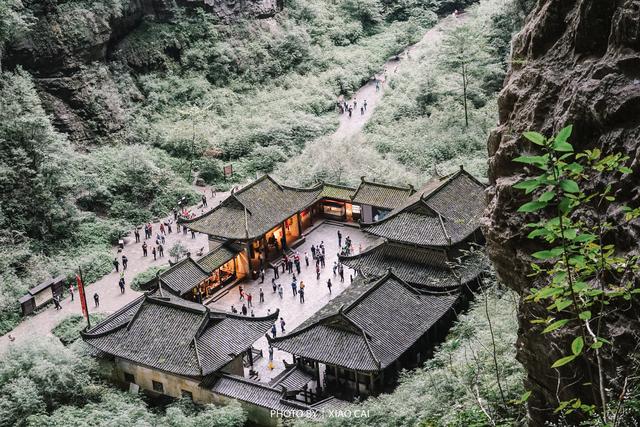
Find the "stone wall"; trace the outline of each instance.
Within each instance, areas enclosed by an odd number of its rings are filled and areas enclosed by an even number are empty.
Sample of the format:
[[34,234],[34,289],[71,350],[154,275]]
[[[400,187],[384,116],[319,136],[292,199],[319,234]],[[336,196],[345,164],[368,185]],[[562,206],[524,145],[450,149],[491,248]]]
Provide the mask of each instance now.
[[[579,150],[597,147],[605,153],[622,152],[632,157],[629,163],[635,174],[612,183],[619,202],[602,214],[618,225],[616,232],[606,237],[623,253],[637,253],[640,242],[640,227],[639,223],[623,224],[621,206],[626,203],[636,206],[640,203],[640,62],[640,0],[539,0],[523,28],[513,41],[511,66],[499,99],[499,125],[491,134],[488,141],[490,183],[484,229],[489,253],[500,280],[524,297],[531,288],[545,284],[528,276],[532,259],[529,254],[543,247],[539,242],[527,239],[522,227],[537,217],[515,213],[525,198],[522,191],[513,189],[512,185],[535,172],[512,160],[519,155],[536,152],[536,148],[521,138],[522,131],[535,130],[550,136],[569,123],[575,125],[571,143]],[[536,304],[522,303],[519,309],[519,336],[517,344],[517,356],[527,370],[526,388],[533,392],[528,403],[532,426],[553,418],[558,401],[577,396],[584,401],[593,401],[591,387],[583,386],[588,381],[588,369],[594,370],[594,363],[572,364],[558,371],[550,369],[551,364],[568,351],[572,334],[563,331],[551,337],[540,334],[541,326],[530,324],[532,320],[544,314],[545,310]],[[623,379],[631,367],[629,357],[639,342],[640,320],[636,306],[631,304],[606,321],[606,335],[612,336],[612,344],[604,350],[605,380],[613,395],[619,392]],[[590,183],[595,187],[610,182],[605,175]],[[558,388],[558,374],[563,377]]]

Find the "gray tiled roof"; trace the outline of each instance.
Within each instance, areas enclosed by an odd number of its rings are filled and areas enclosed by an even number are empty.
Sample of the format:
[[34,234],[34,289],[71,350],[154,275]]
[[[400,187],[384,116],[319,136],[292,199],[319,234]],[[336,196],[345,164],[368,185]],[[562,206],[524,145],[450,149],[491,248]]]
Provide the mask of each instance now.
[[324,198],[345,201],[351,201],[351,197],[355,195],[356,191],[356,188],[332,184],[328,184],[324,183],[318,198]]
[[363,229],[369,233],[394,241],[423,246],[433,246],[437,247],[453,245],[462,241],[479,229],[480,221],[485,207],[484,186],[465,171],[461,170],[457,173],[445,178],[431,180],[402,206],[394,210],[386,217],[380,221],[369,224],[363,224]]
[[210,389],[215,393],[232,398],[244,401],[264,408],[278,410],[305,409],[311,408],[303,403],[283,399],[283,393],[282,389],[270,386],[270,385],[246,378],[234,375],[224,374],[214,382]]
[[442,251],[419,248],[414,248],[389,242],[383,242],[357,255],[340,257],[341,262],[345,265],[356,270],[368,277],[378,277],[384,275],[390,268],[400,278],[410,284],[417,285],[422,288],[431,288],[435,290],[454,289],[460,286],[458,278],[449,266],[446,254]]
[[159,279],[177,295],[183,295],[189,292],[203,281],[209,277],[209,273],[205,270],[192,259],[188,257],[184,259],[160,274]]
[[90,330],[82,333],[83,340],[91,346],[107,354],[119,357],[152,368],[184,376],[201,377],[215,372],[231,361],[234,357],[247,349],[270,329],[277,316],[277,312],[267,317],[247,317],[212,311],[203,305],[187,301],[160,290],[153,293],[146,294],[116,312]]
[[368,205],[391,210],[403,204],[409,196],[413,194],[414,190],[411,186],[401,187],[385,184],[367,181],[363,178],[355,194],[352,199],[353,203]]
[[206,271],[211,272],[217,269],[237,255],[237,252],[232,248],[225,245],[221,245],[213,249],[208,253],[199,259],[197,262],[200,267]]
[[222,204],[200,217],[185,222],[190,229],[214,236],[239,240],[252,239],[260,236],[279,224],[297,212],[302,210],[316,202],[322,189],[321,185],[308,189],[301,189],[284,186],[279,184],[268,175],[264,176],[241,189],[232,193]]
[[274,387],[283,387],[290,391],[293,390],[301,390],[303,386],[307,384],[311,381],[313,381],[313,376],[306,372],[297,365],[293,365],[273,379],[269,384]]
[[360,278],[356,280],[341,294],[332,300],[313,316],[287,335],[269,340],[274,346],[285,351],[322,362],[360,371],[377,371],[388,366],[398,358],[452,308],[457,299],[457,294],[447,294],[433,295],[420,292],[389,272],[384,277],[371,281]]

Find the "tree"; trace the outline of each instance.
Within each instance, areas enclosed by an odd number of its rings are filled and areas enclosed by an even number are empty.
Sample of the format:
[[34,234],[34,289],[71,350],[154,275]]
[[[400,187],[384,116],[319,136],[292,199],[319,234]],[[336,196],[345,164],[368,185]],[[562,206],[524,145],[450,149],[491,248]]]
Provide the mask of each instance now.
[[469,127],[469,115],[468,111],[469,93],[472,84],[478,84],[482,81],[482,76],[488,73],[491,63],[491,59],[484,35],[469,25],[463,24],[456,26],[446,34],[442,42],[440,53],[440,64],[444,71],[458,74],[460,78],[460,86],[464,110],[465,127]]
[[187,251],[186,247],[179,242],[176,242],[169,250],[169,254],[170,256],[175,258],[175,262],[179,261],[181,257],[187,253]]
[[11,41],[17,34],[27,29],[29,25],[23,14],[21,14],[22,8],[21,2],[14,0],[4,0],[0,2],[0,74],[2,71],[2,60],[4,52],[4,48],[6,43]]

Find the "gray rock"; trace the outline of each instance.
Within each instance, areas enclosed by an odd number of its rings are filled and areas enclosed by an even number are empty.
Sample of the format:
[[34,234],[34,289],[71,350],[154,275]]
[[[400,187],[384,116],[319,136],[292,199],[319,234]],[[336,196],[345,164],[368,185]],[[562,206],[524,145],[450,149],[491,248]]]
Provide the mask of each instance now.
[[[618,202],[603,214],[618,225],[616,233],[606,237],[620,248],[621,253],[637,253],[640,243],[640,224],[623,224],[621,206],[628,203],[637,207],[640,197],[638,185],[640,172],[640,86],[636,83],[640,78],[640,0],[609,1],[587,0],[540,0],[521,31],[513,40],[512,64],[499,99],[499,126],[491,132],[488,142],[490,183],[484,229],[490,257],[495,265],[500,280],[524,297],[531,288],[543,285],[542,280],[529,277],[531,258],[529,254],[543,247],[540,243],[526,238],[523,225],[536,219],[515,212],[526,199],[522,191],[511,186],[532,172],[511,160],[526,151],[532,152],[536,149],[520,136],[525,130],[536,130],[551,136],[567,124],[575,125],[571,141],[578,151],[598,147],[606,153],[621,152],[628,154],[634,174],[613,183]],[[541,327],[529,323],[545,312],[542,307],[532,303],[521,303],[519,310],[519,336],[517,344],[517,357],[527,370],[526,388],[533,392],[528,402],[532,426],[554,419],[553,409],[557,407],[558,377],[550,366],[557,359],[567,354],[574,334],[564,330],[551,337],[540,334]],[[603,351],[606,384],[614,397],[620,392],[624,378],[632,367],[629,355],[638,348],[640,324],[637,308],[630,306],[606,319],[604,334],[612,337],[613,344]],[[559,371],[565,378],[561,383],[559,395],[562,400],[578,396],[585,402],[594,402],[591,388],[582,384],[597,378],[594,360],[564,366]],[[609,181],[603,176],[590,184],[597,187]]]

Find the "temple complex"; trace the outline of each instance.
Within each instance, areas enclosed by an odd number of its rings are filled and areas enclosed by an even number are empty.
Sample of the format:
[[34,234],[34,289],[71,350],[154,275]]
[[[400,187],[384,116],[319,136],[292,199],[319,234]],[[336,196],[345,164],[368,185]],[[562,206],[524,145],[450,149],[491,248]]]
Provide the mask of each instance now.
[[[230,194],[224,201],[199,217],[182,221],[189,229],[208,235],[209,250],[197,258],[190,255],[159,274],[147,284],[145,294],[82,335],[102,360],[115,365],[115,381],[153,393],[175,397],[186,396],[200,403],[240,400],[251,420],[260,424],[278,423],[267,414],[272,410],[301,409],[312,411],[344,407],[351,401],[394,389],[400,370],[417,367],[430,357],[433,347],[444,339],[453,321],[478,286],[484,267],[484,257],[477,247],[485,243],[478,224],[484,207],[484,185],[461,168],[456,174],[431,179],[420,189],[361,180],[358,187],[321,183],[309,188],[296,188],[283,185],[267,175]],[[334,263],[321,273],[315,259],[297,271],[300,280],[309,283],[307,291],[317,299],[307,303],[301,298],[276,293],[275,282],[291,280],[295,272],[284,273],[283,257],[306,256],[311,243]],[[256,294],[268,291],[266,302],[249,304],[250,313],[238,314],[231,306],[245,303],[241,287]],[[335,244],[335,234],[354,237],[357,245],[350,239]],[[338,279],[336,266],[349,272]],[[333,291],[325,286],[328,279],[336,282]],[[284,312],[289,322],[287,328],[280,323]],[[271,360],[275,350],[279,358]]]

